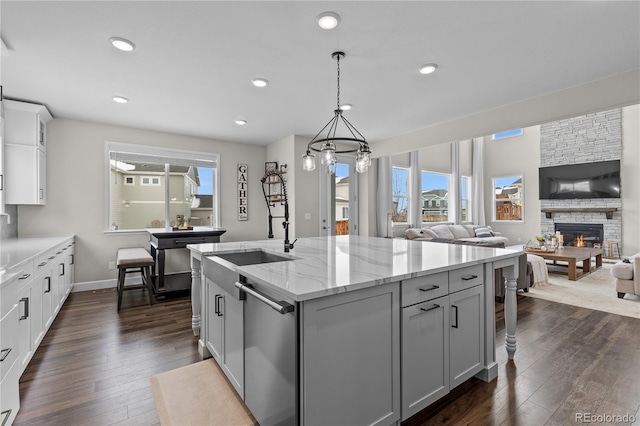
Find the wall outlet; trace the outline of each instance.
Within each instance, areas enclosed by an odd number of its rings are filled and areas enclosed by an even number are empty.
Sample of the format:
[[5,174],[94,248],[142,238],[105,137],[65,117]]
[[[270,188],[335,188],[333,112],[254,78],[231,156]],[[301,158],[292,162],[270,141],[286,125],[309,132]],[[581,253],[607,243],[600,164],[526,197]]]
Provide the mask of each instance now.
[[305,220],[311,220],[311,213],[305,213]]
[[113,261],[108,263],[108,269],[111,270],[115,270],[116,268],[115,261],[114,263]]
[[522,240],[521,237],[517,237],[517,241],[519,244]]

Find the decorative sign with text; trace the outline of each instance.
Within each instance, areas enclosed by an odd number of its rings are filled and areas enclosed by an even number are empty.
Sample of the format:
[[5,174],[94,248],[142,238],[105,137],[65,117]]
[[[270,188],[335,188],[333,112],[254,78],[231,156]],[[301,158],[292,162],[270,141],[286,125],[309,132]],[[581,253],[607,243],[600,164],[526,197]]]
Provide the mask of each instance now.
[[238,221],[244,221],[248,220],[248,166],[245,164],[238,164],[237,170],[238,178]]

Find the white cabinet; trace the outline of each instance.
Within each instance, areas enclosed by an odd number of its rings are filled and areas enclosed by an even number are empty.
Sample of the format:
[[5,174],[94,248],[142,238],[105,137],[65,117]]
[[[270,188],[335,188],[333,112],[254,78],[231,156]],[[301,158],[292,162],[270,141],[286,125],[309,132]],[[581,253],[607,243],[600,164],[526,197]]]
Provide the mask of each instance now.
[[53,118],[44,106],[35,104],[8,100],[4,102],[5,123],[4,148],[5,168],[4,172],[5,204],[21,204],[42,205],[46,204],[46,123]]
[[19,309],[17,301],[18,293],[18,278],[24,275],[21,269],[10,276],[8,272],[4,277],[0,277],[0,359],[0,423],[10,425],[16,416],[19,409],[19,379],[21,372],[19,357]]
[[243,301],[231,295],[216,284],[211,279],[205,278],[205,286],[206,308],[209,313],[206,329],[206,342],[207,348],[218,363],[227,377],[242,399],[244,399],[244,308]]
[[46,205],[46,153],[39,148],[30,146],[6,144],[5,149],[6,163],[5,200],[6,204],[27,205]]
[[314,425],[388,425],[400,421],[400,321],[399,282],[388,284],[302,302],[301,365],[301,424]]
[[8,100],[4,100],[5,124],[5,143],[10,144],[17,144],[37,147],[46,152],[47,147],[46,138],[46,125],[53,118],[44,105],[18,101]]

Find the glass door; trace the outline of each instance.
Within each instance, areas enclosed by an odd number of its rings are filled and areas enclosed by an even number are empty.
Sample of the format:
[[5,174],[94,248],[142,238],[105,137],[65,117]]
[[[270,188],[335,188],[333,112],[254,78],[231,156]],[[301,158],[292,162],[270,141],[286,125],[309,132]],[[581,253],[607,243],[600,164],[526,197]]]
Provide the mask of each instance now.
[[355,159],[347,156],[337,156],[338,161],[335,174],[327,174],[323,172],[324,177],[321,181],[321,200],[320,204],[321,218],[320,236],[358,234],[357,220],[358,216],[357,195],[357,174],[355,171]]

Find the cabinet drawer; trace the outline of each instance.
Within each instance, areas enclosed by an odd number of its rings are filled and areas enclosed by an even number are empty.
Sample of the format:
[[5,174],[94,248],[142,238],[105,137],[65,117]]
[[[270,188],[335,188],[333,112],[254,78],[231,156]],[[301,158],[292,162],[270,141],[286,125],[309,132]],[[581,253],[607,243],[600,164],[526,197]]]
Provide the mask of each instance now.
[[0,351],[0,380],[4,380],[10,368],[18,357],[18,347],[19,343],[18,334],[18,318],[19,312],[18,305],[13,305],[13,307],[6,316],[3,317],[0,321]]
[[0,392],[1,396],[0,403],[0,407],[1,415],[0,420],[1,424],[11,425],[13,422],[20,408],[19,389],[19,384],[20,370],[18,362],[14,362],[9,371],[0,384]]
[[449,291],[448,272],[436,273],[438,274],[429,275],[403,280],[401,286],[401,302],[403,307],[411,305],[447,295]]
[[483,283],[483,264],[463,268],[449,271],[449,287],[451,293],[476,286]]
[[17,302],[18,298],[18,278],[23,275],[23,270],[15,271],[15,275],[3,279],[1,286],[0,295],[0,318],[2,318],[9,313],[9,312]]

